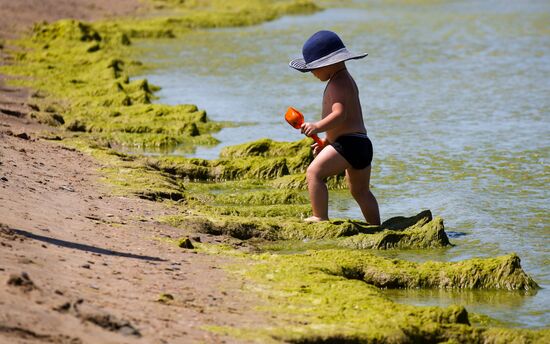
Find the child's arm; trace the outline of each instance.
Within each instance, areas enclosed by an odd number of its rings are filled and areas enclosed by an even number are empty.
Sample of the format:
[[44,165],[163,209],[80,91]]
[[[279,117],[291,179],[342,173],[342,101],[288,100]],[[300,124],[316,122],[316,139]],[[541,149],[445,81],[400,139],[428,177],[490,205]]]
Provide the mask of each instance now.
[[322,132],[325,132],[337,126],[345,120],[345,116],[344,105],[339,102],[334,102],[331,109],[333,111],[320,121],[312,123],[307,122],[302,124],[301,129],[302,133],[308,136]]

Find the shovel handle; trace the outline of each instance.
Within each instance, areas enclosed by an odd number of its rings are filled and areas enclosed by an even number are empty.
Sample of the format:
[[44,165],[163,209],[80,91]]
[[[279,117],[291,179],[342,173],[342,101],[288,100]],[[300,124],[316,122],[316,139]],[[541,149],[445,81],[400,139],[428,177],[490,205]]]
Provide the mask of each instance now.
[[310,136],[319,146],[320,147],[324,147],[324,142],[315,134],[314,134]]

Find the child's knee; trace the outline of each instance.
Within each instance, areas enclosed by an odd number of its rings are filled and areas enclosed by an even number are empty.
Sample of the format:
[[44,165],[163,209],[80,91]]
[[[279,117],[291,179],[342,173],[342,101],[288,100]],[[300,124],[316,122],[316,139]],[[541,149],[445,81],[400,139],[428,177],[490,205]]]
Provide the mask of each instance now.
[[310,181],[322,179],[321,176],[321,172],[318,167],[310,165],[307,169],[306,172],[306,178],[308,182]]

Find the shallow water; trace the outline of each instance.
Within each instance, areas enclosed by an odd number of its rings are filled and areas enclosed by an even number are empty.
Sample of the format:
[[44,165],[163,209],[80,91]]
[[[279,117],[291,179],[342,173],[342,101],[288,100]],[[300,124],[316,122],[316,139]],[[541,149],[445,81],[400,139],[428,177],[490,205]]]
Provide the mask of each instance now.
[[[175,40],[144,42],[142,46],[146,62],[158,67],[146,76],[152,83],[162,86],[159,102],[168,104],[193,103],[206,110],[212,120],[240,122],[245,125],[225,129],[215,135],[222,143],[214,147],[200,147],[189,155],[190,147],[180,147],[168,153],[214,159],[223,147],[267,137],[277,140],[292,141],[300,139],[300,134],[284,122],[283,115],[289,105],[300,108],[310,121],[318,118],[324,85],[308,74],[299,73],[287,67],[289,59],[300,56],[302,42],[320,28],[339,32],[350,51],[370,53],[366,59],[347,63],[360,89],[366,124],[375,148],[372,182],[384,218],[399,215],[411,215],[427,208],[443,218],[456,246],[450,249],[430,251],[390,251],[381,254],[419,261],[429,259],[450,261],[516,252],[522,259],[522,266],[544,288],[534,295],[511,294],[491,292],[395,291],[387,294],[400,302],[440,305],[459,303],[476,312],[487,314],[513,326],[528,327],[546,327],[550,325],[550,276],[548,248],[550,244],[550,166],[550,3],[546,1],[434,1],[421,5],[396,5],[381,1],[357,1],[344,8],[329,9],[312,15],[287,17],[255,27],[196,31]],[[358,208],[346,192],[332,192],[330,216],[362,218]]]

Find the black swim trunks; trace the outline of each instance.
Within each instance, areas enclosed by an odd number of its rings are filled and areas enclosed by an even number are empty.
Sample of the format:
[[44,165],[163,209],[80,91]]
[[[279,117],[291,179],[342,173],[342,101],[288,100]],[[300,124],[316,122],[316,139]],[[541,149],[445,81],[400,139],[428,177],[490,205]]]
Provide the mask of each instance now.
[[370,166],[373,158],[373,148],[370,140],[365,133],[353,133],[343,135],[337,138],[334,143],[331,143],[335,150],[347,160],[354,169],[363,169]]

